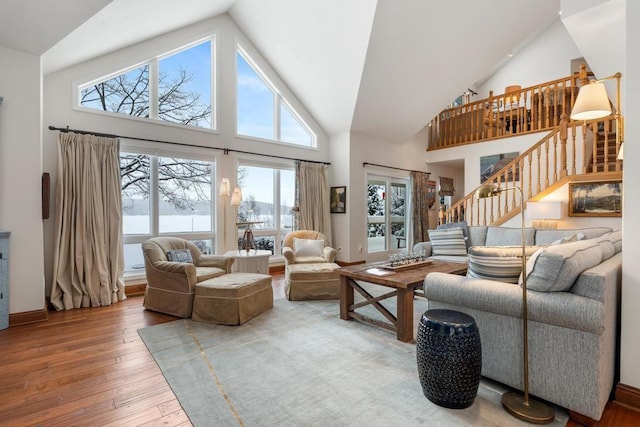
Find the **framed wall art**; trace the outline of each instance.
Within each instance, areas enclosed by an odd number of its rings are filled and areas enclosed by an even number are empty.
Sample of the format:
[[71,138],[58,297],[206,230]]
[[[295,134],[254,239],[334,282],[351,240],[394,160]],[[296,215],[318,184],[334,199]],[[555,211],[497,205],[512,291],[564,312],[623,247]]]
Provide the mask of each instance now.
[[622,217],[622,184],[621,180],[615,180],[613,181],[585,182],[573,182],[569,183],[569,216],[580,217]]
[[[480,182],[483,183],[488,178],[508,164],[514,159],[519,156],[519,152],[511,152],[509,153],[505,153],[480,157],[480,169],[481,173],[480,178]],[[519,181],[519,170],[516,168],[516,174],[515,181]],[[512,180],[512,175],[510,172],[508,179]]]
[[338,186],[336,187],[331,187],[330,192],[330,213],[346,213],[346,186]]

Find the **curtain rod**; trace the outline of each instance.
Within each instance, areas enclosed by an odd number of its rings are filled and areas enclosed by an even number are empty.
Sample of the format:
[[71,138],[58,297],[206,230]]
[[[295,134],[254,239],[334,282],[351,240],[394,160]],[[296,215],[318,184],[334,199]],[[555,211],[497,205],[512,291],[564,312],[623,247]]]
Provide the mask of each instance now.
[[379,167],[404,171],[411,172],[416,172],[425,173],[429,175],[430,175],[430,172],[419,171],[390,166],[382,165],[373,163],[363,162],[363,167],[365,167],[368,165]]
[[210,149],[223,151],[226,156],[230,152],[254,155],[283,159],[288,160],[322,164],[329,165],[332,163],[326,162],[300,159],[282,156],[258,153],[246,151],[227,148],[209,147],[192,144],[144,138],[119,135],[72,129],[67,126],[66,128],[60,128],[49,125],[48,130],[59,131],[64,133],[71,132],[86,135],[91,135],[101,137],[120,138],[143,141],[160,143],[205,149]]

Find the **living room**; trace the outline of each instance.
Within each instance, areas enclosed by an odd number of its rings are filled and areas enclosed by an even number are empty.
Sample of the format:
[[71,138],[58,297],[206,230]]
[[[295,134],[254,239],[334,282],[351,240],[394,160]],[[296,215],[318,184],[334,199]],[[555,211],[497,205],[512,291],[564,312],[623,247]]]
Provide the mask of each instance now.
[[[10,48],[0,48],[3,59],[0,69],[1,91],[4,101],[0,109],[1,194],[0,229],[11,231],[11,292],[10,313],[16,316],[43,311],[43,301],[51,287],[53,220],[41,220],[41,176],[43,172],[54,173],[56,158],[56,133],[46,129],[50,125],[173,141],[181,141],[203,146],[225,147],[231,144],[237,149],[265,154],[332,162],[331,185],[347,185],[347,215],[332,214],[334,245],[343,248],[339,261],[354,262],[363,260],[366,252],[359,252],[367,239],[360,223],[365,214],[363,206],[365,179],[361,163],[369,162],[420,170],[427,170],[434,176],[454,176],[457,198],[477,186],[479,156],[463,149],[447,150],[425,154],[425,130],[407,127],[396,140],[381,132],[360,132],[357,126],[337,133],[326,131],[316,123],[319,139],[317,151],[273,144],[258,144],[236,138],[232,132],[221,127],[220,132],[204,134],[95,115],[73,109],[71,84],[81,78],[100,76],[126,66],[151,52],[159,53],[166,47],[174,48],[211,29],[236,27],[232,19],[221,17],[107,54],[95,59],[50,73],[42,72],[40,55]],[[581,54],[546,63],[536,71],[518,75],[540,75],[540,81],[567,75],[569,59],[584,56],[598,76],[621,71],[623,75],[623,110],[626,117],[634,117],[639,64],[631,53],[633,44],[640,36],[640,32],[628,25],[621,44],[614,49],[586,46],[575,47]],[[637,312],[639,288],[633,264],[638,255],[633,247],[624,248],[621,378],[620,383],[640,389],[640,377],[634,368],[640,349],[633,332],[640,321]],[[638,208],[638,189],[628,185],[624,195],[624,217],[612,228],[621,228],[629,240],[638,233],[636,222],[623,218],[635,218]],[[482,92],[515,83],[526,85],[527,81],[514,82],[507,66],[482,85]],[[625,181],[634,182],[640,172],[634,169],[637,149],[632,142],[625,147]],[[236,155],[222,156],[218,153],[218,177],[235,176]],[[602,2],[622,5],[622,21],[632,22],[640,13],[634,2]],[[521,151],[527,143],[504,141],[494,147],[496,152]],[[414,104],[388,105],[389,98],[381,95],[380,109],[412,109]],[[625,132],[628,142],[640,132],[633,120],[627,120]],[[221,54],[231,52],[233,42],[221,33]],[[220,75],[220,79],[233,79],[231,66],[226,64]],[[590,50],[606,51],[619,57],[600,59]],[[234,118],[225,117],[225,109],[220,109],[221,123],[232,123]],[[281,78],[284,92],[297,99],[285,80]],[[450,93],[437,96],[444,106],[452,97]],[[233,104],[233,95],[220,93],[227,105]],[[378,5],[375,15],[383,12],[388,5]],[[456,84],[455,91],[466,88],[468,83]],[[452,171],[448,165],[455,160],[459,166]],[[422,118],[425,124],[437,110]],[[597,33],[616,32],[607,27]],[[363,75],[370,78],[371,69],[365,69]],[[374,8],[369,5],[368,13],[373,18]],[[467,61],[454,65],[469,67]],[[21,185],[13,185],[19,175]],[[532,62],[542,65],[539,57]],[[565,8],[564,16],[572,16]],[[388,53],[379,50],[380,57]],[[307,106],[300,102],[302,111]]]

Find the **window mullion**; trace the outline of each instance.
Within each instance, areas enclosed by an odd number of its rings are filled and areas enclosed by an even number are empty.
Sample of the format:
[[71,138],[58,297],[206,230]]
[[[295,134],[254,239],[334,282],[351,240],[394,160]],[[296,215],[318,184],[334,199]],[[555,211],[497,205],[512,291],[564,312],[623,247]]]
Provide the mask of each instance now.
[[159,163],[157,155],[150,155],[150,162],[151,168],[150,173],[150,196],[151,213],[150,217],[151,225],[150,223],[151,231],[153,236],[159,236],[159,174],[158,167]]
[[281,141],[281,111],[280,107],[281,101],[281,97],[279,93],[274,93],[274,137],[275,141]]
[[158,61],[156,58],[149,63],[149,110],[150,118],[157,119],[159,118],[159,91],[158,86],[159,82]]

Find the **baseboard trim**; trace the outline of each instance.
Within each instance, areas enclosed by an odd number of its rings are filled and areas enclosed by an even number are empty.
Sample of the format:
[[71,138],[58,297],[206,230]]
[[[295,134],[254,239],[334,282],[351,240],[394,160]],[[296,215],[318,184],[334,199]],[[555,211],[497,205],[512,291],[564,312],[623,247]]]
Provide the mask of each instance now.
[[614,400],[619,403],[630,407],[637,410],[640,410],[640,389],[627,385],[620,383],[618,383],[615,389],[615,396]]
[[40,310],[28,311],[29,312],[11,313],[9,315],[9,326],[11,327],[28,324],[34,323],[43,322],[48,320],[48,312],[45,308]]
[[285,268],[284,264],[279,265],[269,266],[269,274],[273,274],[284,273],[285,269]]
[[125,295],[128,297],[135,296],[144,295],[146,288],[146,283],[141,283],[143,284],[139,284],[129,285],[125,286]]

